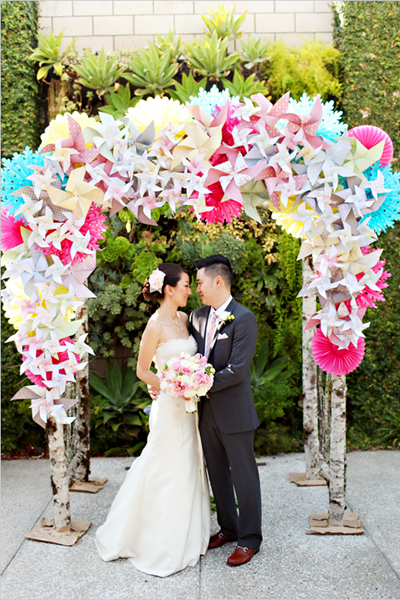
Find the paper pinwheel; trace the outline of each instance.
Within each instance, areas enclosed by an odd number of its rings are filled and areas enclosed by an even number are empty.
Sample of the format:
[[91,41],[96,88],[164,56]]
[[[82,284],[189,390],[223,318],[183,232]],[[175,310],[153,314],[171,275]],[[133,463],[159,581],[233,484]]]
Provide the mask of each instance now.
[[93,202],[104,206],[104,194],[100,189],[86,182],[84,179],[86,171],[85,167],[81,167],[71,172],[65,191],[49,186],[46,189],[54,205],[73,211],[77,218],[86,217],[87,214]]
[[63,169],[68,176],[73,169],[73,165],[79,163],[88,163],[94,160],[100,152],[98,148],[87,148],[81,127],[77,121],[68,114],[66,114],[69,132],[69,137],[57,140],[55,143],[50,143],[41,148],[40,153],[44,154],[50,152],[54,152],[54,157],[58,159],[62,156],[69,156],[66,165],[68,167]]

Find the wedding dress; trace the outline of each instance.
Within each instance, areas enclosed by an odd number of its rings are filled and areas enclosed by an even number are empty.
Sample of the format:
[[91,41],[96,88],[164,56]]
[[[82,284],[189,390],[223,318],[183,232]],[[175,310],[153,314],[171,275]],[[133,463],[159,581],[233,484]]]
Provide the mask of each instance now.
[[[197,414],[186,413],[185,400],[174,398],[162,392],[152,404],[149,423],[150,427],[147,443],[140,457],[135,460],[114,500],[106,521],[96,532],[96,545],[102,560],[109,561],[122,557],[128,557],[134,566],[145,573],[164,577],[196,564],[201,554],[205,554],[209,542],[210,524],[210,499],[197,423]],[[187,339],[174,339],[159,345],[155,356],[157,368],[161,370],[166,361],[184,351],[194,355],[197,349],[195,339],[191,336]]]

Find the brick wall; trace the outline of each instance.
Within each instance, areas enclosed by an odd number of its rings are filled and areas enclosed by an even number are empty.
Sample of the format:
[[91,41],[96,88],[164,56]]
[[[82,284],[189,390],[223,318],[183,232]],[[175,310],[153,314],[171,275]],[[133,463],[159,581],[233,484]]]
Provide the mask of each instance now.
[[[91,47],[93,51],[100,50],[103,45],[106,51],[128,49],[138,46],[145,46],[148,41],[155,41],[155,34],[167,34],[171,29],[182,36],[183,41],[190,41],[197,35],[204,33],[204,24],[200,14],[208,15],[208,6],[215,10],[219,4],[223,4],[228,8],[232,5],[232,1],[218,0],[91,0],[42,0],[40,4],[40,29],[45,35],[51,28],[56,35],[64,29],[64,47],[74,38],[80,36],[74,47],[79,50],[85,47]],[[236,14],[242,14],[247,8],[247,16],[242,28],[245,42],[249,34],[269,40],[281,40],[290,45],[300,45],[306,38],[320,39],[331,43],[333,28],[331,2],[319,0],[236,0]]]

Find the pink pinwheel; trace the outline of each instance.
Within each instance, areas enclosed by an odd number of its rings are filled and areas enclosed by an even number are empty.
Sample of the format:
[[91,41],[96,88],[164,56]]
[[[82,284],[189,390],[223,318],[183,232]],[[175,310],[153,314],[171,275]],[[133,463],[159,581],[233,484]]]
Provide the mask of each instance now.
[[[375,274],[379,274],[379,278],[375,283],[375,289],[371,289],[367,284],[357,296],[355,300],[358,307],[365,308],[369,307],[377,309],[376,302],[379,301],[385,302],[384,294],[376,289],[382,290],[389,285],[385,282],[392,274],[382,268],[384,267],[386,260],[379,260],[372,269]],[[363,256],[369,254],[374,251],[368,246],[361,247],[361,249]],[[362,283],[362,280],[365,274],[362,272],[356,275],[356,279]],[[349,311],[351,308],[351,301],[344,302]]]
[[332,143],[316,134],[323,115],[323,107],[319,96],[318,96],[309,115],[300,115],[293,113],[286,113],[281,115],[281,118],[288,120],[285,129],[294,136],[289,136],[293,145],[301,144],[305,146],[307,141],[313,148],[326,148],[331,147]]
[[9,215],[5,209],[1,209],[1,250],[4,252],[22,244],[24,242],[21,231],[22,228],[27,231],[31,231],[30,226],[26,227],[25,221],[21,218],[17,220],[11,215]]
[[[99,240],[103,238],[103,233],[106,228],[105,223],[107,216],[101,213],[101,207],[92,205],[89,210],[84,221],[79,230],[79,232],[84,238],[89,231],[90,240],[86,248],[91,251],[95,251],[100,249],[98,244]],[[83,261],[87,258],[87,253],[77,252],[73,258],[71,254],[71,249],[73,245],[73,241],[69,239],[65,239],[61,242],[60,249],[56,248],[52,242],[50,242],[48,247],[43,248],[44,253],[47,255],[54,255],[59,257],[64,265],[72,262],[73,265],[77,261]],[[64,223],[64,228],[68,227],[68,223]]]
[[163,201],[157,202],[157,198],[153,190],[149,190],[147,195],[131,201],[127,206],[127,207],[135,216],[141,223],[155,225],[157,224],[153,218],[151,214],[151,210],[158,208],[164,205],[166,201],[163,198]]
[[[24,372],[30,380],[35,384],[41,387],[46,387],[45,380],[50,381],[52,378],[52,373],[51,366],[66,362],[70,358],[68,354],[68,349],[58,352],[56,357],[52,356],[49,358],[44,356],[43,350],[36,349],[36,360],[33,359],[34,370],[39,372],[34,374],[29,369]],[[70,337],[60,340],[59,345],[62,346],[66,346],[66,341],[73,345],[73,341]],[[76,362],[76,366],[71,369],[74,373],[78,371],[79,361],[80,359],[79,354],[75,354]],[[27,352],[29,347],[25,347],[23,357],[25,361],[28,357]],[[64,369],[60,369],[59,372],[62,376],[66,374]],[[42,372],[45,376],[40,374]]]
[[318,366],[324,371],[333,375],[345,375],[355,370],[362,361],[365,350],[365,342],[363,337],[359,337],[356,348],[351,342],[347,348],[340,348],[336,345],[332,343],[328,337],[324,335],[319,327],[315,333],[312,342],[312,351],[314,359]]
[[205,184],[206,187],[219,181],[224,192],[227,198],[243,204],[243,199],[239,188],[251,180],[262,170],[265,165],[265,161],[261,161],[252,167],[247,167],[243,155],[239,153],[234,163],[229,160],[210,169]]
[[349,137],[355,137],[365,148],[370,149],[379,143],[384,139],[384,149],[380,161],[380,165],[384,167],[391,163],[393,156],[393,144],[391,139],[385,131],[378,127],[371,125],[362,125],[350,129],[348,133]]
[[[82,163],[86,164],[92,162],[99,154],[100,150],[96,148],[87,148],[86,145],[81,127],[77,121],[67,114],[67,119],[70,136],[61,140],[61,148],[70,149],[77,151],[70,155],[70,162],[72,163],[65,172],[68,176],[72,171],[74,167],[73,164]],[[39,152],[42,153],[54,152],[56,145],[55,143],[50,143],[43,147]]]
[[278,100],[275,105],[274,105],[260,93],[252,95],[251,99],[259,105],[259,110],[250,119],[250,124],[253,125],[258,122],[265,128],[270,137],[274,137],[283,138],[282,131],[278,131],[275,126],[284,113],[288,110],[290,92],[288,92]]
[[242,204],[233,200],[229,200],[223,201],[224,192],[219,182],[209,185],[208,188],[210,193],[205,196],[206,207],[212,207],[212,210],[200,213],[200,219],[209,223],[224,223],[224,221],[231,223],[234,217],[240,217],[242,210]]
[[76,262],[68,268],[65,271],[62,275],[62,281],[64,286],[67,287],[72,286],[75,296],[79,298],[94,298],[95,296],[84,284],[90,275],[96,268],[96,258],[94,254],[88,256],[81,262]]

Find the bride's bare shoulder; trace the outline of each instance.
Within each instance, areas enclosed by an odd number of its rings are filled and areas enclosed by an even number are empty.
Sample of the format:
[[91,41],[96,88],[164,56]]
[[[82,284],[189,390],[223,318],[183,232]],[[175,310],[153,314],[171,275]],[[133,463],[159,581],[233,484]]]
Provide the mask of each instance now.
[[162,325],[158,319],[158,315],[157,314],[153,314],[147,323],[145,330],[146,331],[151,334],[158,334],[160,335],[163,329]]
[[189,319],[188,315],[184,312],[182,311],[178,311],[178,315],[179,314],[181,319],[183,323],[187,325],[188,323],[188,319]]

